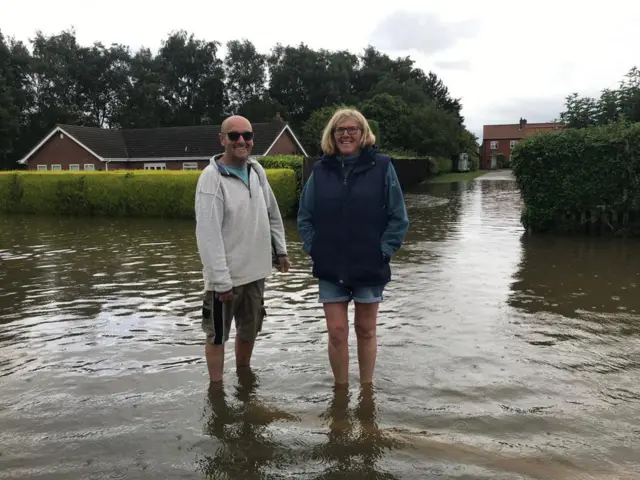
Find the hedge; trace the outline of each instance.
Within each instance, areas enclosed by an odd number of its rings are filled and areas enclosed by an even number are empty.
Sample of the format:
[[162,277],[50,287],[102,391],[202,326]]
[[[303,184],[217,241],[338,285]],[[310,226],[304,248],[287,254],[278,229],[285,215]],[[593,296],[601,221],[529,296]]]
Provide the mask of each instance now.
[[[0,212],[53,215],[133,217],[194,218],[194,204],[195,188],[201,171],[152,171],[136,170],[132,171],[89,172],[51,172],[21,171],[0,173]],[[297,201],[295,172],[289,169],[269,169],[266,173],[284,217],[294,213]]]
[[640,234],[640,124],[619,123],[610,125],[580,129],[568,129],[552,133],[538,134],[518,143],[513,152],[512,168],[524,203],[522,223],[530,232],[592,232],[622,234]]
[[266,169],[292,169],[296,174],[296,180],[298,187],[297,193],[299,197],[303,183],[303,176],[302,172],[303,168],[303,156],[291,155],[268,155],[270,156],[256,157],[256,160]]

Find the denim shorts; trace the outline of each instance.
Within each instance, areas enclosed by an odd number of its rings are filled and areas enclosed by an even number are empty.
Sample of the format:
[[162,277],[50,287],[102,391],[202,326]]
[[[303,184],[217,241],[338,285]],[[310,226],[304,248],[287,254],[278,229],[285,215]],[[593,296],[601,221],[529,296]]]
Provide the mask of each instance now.
[[324,280],[319,280],[319,303],[338,303],[354,301],[358,303],[374,303],[383,301],[383,293],[385,285],[374,286],[370,287],[359,287],[354,289],[346,287]]

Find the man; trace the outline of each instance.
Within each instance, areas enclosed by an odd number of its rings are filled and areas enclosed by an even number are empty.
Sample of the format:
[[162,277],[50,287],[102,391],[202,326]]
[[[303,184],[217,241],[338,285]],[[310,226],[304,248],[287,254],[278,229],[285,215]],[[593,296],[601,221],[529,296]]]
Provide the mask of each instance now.
[[273,264],[272,249],[276,250],[278,270],[286,273],[289,268],[283,224],[277,201],[261,164],[249,158],[253,145],[253,133],[251,123],[244,117],[232,116],[223,121],[219,137],[225,153],[213,157],[200,176],[197,184],[195,202],[197,244],[203,267],[205,294],[202,310],[202,327],[206,335],[205,353],[211,382],[222,382],[224,362],[224,346],[229,337],[229,331],[234,318],[236,328],[235,355],[237,367],[249,367],[255,340],[262,327],[264,315],[264,281],[272,272]]

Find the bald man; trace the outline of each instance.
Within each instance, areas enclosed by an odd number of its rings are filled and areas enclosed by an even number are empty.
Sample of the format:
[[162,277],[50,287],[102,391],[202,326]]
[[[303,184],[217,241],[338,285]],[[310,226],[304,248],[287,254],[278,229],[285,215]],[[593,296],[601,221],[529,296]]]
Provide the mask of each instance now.
[[236,327],[235,354],[237,367],[249,367],[255,340],[261,330],[264,317],[264,293],[265,279],[272,273],[275,250],[277,268],[286,273],[289,268],[283,223],[277,202],[262,166],[249,157],[253,146],[253,131],[250,122],[245,117],[231,116],[223,122],[219,136],[224,153],[213,157],[201,174],[197,183],[195,203],[197,244],[203,267],[205,290],[202,311],[202,327],[206,337],[205,352],[210,380],[214,382],[222,382],[224,363],[224,346],[228,339],[233,319]]

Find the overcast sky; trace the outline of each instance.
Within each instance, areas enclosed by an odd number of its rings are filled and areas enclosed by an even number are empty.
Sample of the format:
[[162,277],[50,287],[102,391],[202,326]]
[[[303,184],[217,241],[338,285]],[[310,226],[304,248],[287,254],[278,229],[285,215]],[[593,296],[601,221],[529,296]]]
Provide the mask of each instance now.
[[200,38],[222,41],[247,38],[265,53],[278,42],[285,44],[307,43],[312,48],[345,49],[358,53],[370,43],[392,56],[412,56],[420,68],[439,74],[454,96],[461,98],[467,126],[481,138],[482,124],[518,122],[521,115],[531,122],[554,120],[563,108],[564,97],[573,91],[596,96],[602,88],[616,87],[630,67],[640,64],[640,2],[616,0],[585,2],[566,0],[509,1],[505,0],[405,0],[401,2],[372,0],[368,2],[313,0],[305,6],[301,0],[266,1],[250,0],[239,1],[187,0],[168,2],[140,0],[112,0],[97,3],[75,0],[0,0],[0,28],[4,34],[26,41],[38,28],[49,35],[74,26],[81,44],[90,44],[94,41],[125,43],[135,49],[145,45],[155,50],[171,30],[185,29]]

